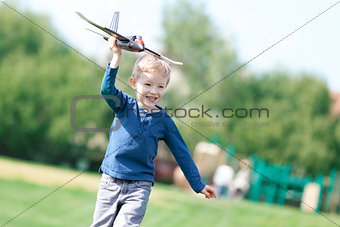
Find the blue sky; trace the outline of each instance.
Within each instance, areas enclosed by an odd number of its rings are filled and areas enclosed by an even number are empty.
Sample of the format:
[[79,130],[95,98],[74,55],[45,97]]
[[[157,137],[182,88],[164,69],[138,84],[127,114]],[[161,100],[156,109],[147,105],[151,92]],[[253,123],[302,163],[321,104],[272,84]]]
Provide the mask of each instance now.
[[[114,11],[120,11],[119,32],[127,35],[142,34],[144,40],[149,48],[157,50],[162,46],[158,41],[161,36],[161,15],[163,6],[175,0],[154,0],[134,1],[128,0],[122,1],[112,0],[86,1],[74,0],[70,1],[62,0],[51,0],[47,1],[37,0],[17,0],[22,8],[28,8],[36,12],[41,12],[49,15],[52,19],[53,25],[57,28],[59,35],[64,37],[67,42],[85,54],[101,59],[107,50],[106,44],[99,38],[84,30],[88,25],[79,19],[74,12],[79,11],[90,18],[99,23],[108,26]],[[231,41],[241,61],[247,61],[309,20],[338,1],[332,0],[301,0],[297,1],[289,0],[279,0],[275,1],[265,0],[252,1],[248,0],[202,0],[206,5],[207,12],[218,27],[222,36]],[[340,3],[321,16],[253,61],[248,65],[253,71],[259,73],[278,68],[283,68],[294,73],[304,71],[316,74],[325,80],[332,91],[340,92],[340,71],[338,66],[340,57]],[[11,0],[5,1],[11,4]]]

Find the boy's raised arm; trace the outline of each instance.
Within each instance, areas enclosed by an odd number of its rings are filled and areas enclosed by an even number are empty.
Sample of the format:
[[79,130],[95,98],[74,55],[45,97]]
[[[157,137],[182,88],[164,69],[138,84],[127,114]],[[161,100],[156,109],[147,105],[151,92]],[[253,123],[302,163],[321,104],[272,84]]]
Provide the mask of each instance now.
[[111,108],[115,113],[117,113],[125,103],[127,98],[126,94],[122,93],[122,91],[115,87],[115,81],[120,61],[122,54],[122,50],[116,46],[116,40],[114,37],[110,37],[108,41],[110,50],[111,50],[113,55],[110,63],[107,67],[102,83],[101,90],[101,94],[104,98],[106,102]]
[[112,58],[110,65],[111,68],[117,68],[119,66],[121,57],[122,55],[122,49],[118,47],[117,47],[116,43],[117,39],[113,37],[110,37],[108,40],[109,49],[110,49],[113,55]]

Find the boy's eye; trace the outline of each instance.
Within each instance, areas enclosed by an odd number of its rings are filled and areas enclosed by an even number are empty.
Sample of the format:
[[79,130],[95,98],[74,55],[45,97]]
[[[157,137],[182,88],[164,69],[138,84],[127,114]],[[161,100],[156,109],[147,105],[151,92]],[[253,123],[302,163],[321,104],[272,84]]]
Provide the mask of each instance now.
[[151,84],[149,83],[144,84],[147,86],[151,86]]
[[159,88],[164,88],[164,86],[159,86]]

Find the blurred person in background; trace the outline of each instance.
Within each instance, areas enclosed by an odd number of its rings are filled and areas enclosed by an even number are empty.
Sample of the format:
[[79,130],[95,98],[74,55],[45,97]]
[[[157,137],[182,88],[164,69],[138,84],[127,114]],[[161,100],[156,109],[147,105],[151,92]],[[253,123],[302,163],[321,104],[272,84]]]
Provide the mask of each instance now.
[[251,164],[249,160],[247,159],[242,159],[240,162],[240,168],[236,174],[234,179],[232,181],[229,188],[229,196],[232,197],[243,198],[249,189],[250,185],[250,168]]
[[227,165],[220,165],[215,172],[214,176],[213,177],[213,183],[216,189],[216,196],[218,197],[227,196],[229,190],[228,189],[230,185],[232,182],[234,175],[234,171],[232,167]]

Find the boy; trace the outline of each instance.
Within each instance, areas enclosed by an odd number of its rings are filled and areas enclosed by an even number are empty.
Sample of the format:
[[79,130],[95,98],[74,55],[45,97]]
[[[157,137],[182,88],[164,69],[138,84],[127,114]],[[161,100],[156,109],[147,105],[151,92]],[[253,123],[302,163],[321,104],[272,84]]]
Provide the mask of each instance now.
[[175,124],[162,108],[156,105],[161,101],[170,78],[170,66],[160,59],[149,55],[140,56],[136,61],[130,81],[130,85],[136,92],[136,100],[122,92],[114,86],[116,76],[122,53],[121,49],[116,46],[116,39],[112,37],[109,40],[109,47],[113,54],[111,62],[108,66],[103,79],[101,92],[107,103],[115,113],[115,118],[111,126],[110,139],[105,156],[100,169],[103,174],[100,182],[92,226],[139,226],[144,216],[147,204],[153,183],[154,169],[153,160],[157,153],[158,140],[164,140],[170,149],[194,191],[203,194],[208,198],[215,198],[216,194],[213,188],[202,183],[198,170]]

